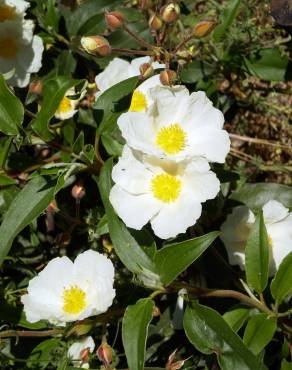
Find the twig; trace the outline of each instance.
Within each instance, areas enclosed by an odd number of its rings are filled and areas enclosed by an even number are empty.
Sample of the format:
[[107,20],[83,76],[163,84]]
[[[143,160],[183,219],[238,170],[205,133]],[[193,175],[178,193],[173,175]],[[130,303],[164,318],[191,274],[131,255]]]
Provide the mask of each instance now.
[[243,136],[235,134],[229,133],[230,138],[247,142],[249,142],[257,144],[267,145],[275,147],[284,148],[290,150],[291,150],[291,147],[289,145],[285,145],[285,144],[271,142],[268,140],[256,138],[252,138],[247,136]]

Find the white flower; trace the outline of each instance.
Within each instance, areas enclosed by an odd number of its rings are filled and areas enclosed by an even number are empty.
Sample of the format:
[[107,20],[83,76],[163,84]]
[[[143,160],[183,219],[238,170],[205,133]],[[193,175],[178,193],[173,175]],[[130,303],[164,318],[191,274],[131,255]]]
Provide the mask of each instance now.
[[87,336],[87,337],[75,342],[69,347],[68,352],[68,358],[72,361],[74,365],[79,367],[80,366],[83,368],[89,368],[86,356],[85,355],[85,359],[83,358],[84,354],[84,351],[88,350],[88,353],[93,353],[95,346],[95,344],[92,337],[91,336]]
[[137,159],[129,148],[125,144],[122,156],[112,172],[112,177],[115,183],[110,193],[110,201],[119,216],[127,226],[139,230],[150,221],[155,234],[163,239],[174,237],[180,233],[185,232],[187,228],[195,223],[201,214],[201,203],[213,198],[219,193],[220,184],[214,173],[209,170],[208,162],[202,158],[198,158],[191,162],[177,164],[173,162],[161,161],[155,158],[143,158]]
[[41,38],[37,36],[33,36],[34,24],[31,20],[20,22],[4,22],[0,23],[0,73],[6,73],[14,69],[15,71],[14,75],[9,79],[9,83],[14,86],[23,87],[27,86],[29,82],[31,73],[38,72],[41,67],[41,59],[44,48]]
[[29,6],[30,6],[28,2],[21,0],[0,0],[0,24],[1,22],[12,21],[22,21],[25,15],[25,12]]
[[[129,62],[120,58],[114,58],[105,69],[101,73],[96,76],[95,81],[97,86],[100,91],[97,96],[101,93],[118,83],[131,77],[138,76],[141,74],[139,68],[142,64],[146,63],[150,63],[151,59],[147,57],[142,57],[136,58]],[[160,64],[156,62],[152,62],[152,66],[154,69],[163,68],[166,66],[164,64]]]
[[227,132],[223,129],[224,117],[221,111],[213,107],[212,103],[207,97],[205,93],[201,91],[190,94],[184,86],[176,86],[172,88],[158,86],[150,89],[150,93],[154,101],[154,108],[149,110],[145,113],[141,112],[127,112],[121,115],[118,120],[118,125],[125,140],[132,149],[140,151],[148,155],[152,155],[159,158],[172,160],[178,162],[184,160],[188,160],[199,156],[207,159],[208,161],[224,163],[227,154],[230,148],[230,140]]
[[104,256],[92,250],[88,250],[77,256],[74,263],[67,257],[55,258],[49,262],[47,266],[35,277],[29,283],[28,290],[28,294],[22,296],[22,301],[27,320],[32,323],[44,319],[54,324],[63,325],[67,322],[71,322],[77,320],[81,320],[87,317],[105,312],[112,303],[115,293],[113,288],[114,274],[114,268],[112,262]]
[[57,119],[64,120],[68,119],[74,116],[77,111],[78,113],[78,109],[74,109],[78,106],[79,99],[70,99],[70,96],[72,96],[76,95],[75,90],[76,89],[72,88],[67,91],[65,95],[61,101],[57,110],[55,113],[55,116]]
[[[271,200],[263,206],[263,212],[264,220],[268,235],[270,250],[270,260],[269,275],[273,276],[284,258],[288,254],[292,251],[292,213],[280,203],[274,200]],[[245,246],[252,226],[255,220],[255,217],[252,211],[246,206],[238,206],[233,209],[232,213],[228,215],[226,220],[221,227],[221,238],[224,243],[227,250],[230,264],[234,265],[238,264],[242,270],[244,270],[245,262]]]

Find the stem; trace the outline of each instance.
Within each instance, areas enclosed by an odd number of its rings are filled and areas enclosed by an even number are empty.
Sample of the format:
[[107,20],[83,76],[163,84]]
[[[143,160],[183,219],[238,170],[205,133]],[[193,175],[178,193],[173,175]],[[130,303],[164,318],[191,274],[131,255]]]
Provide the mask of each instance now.
[[247,136],[243,136],[231,133],[229,133],[230,138],[252,143],[265,145],[282,148],[288,149],[292,149],[289,146],[284,144],[271,142],[268,140],[256,138],[252,138]]
[[153,56],[153,52],[149,51],[145,51],[132,49],[122,48],[112,48],[112,52],[125,54],[134,55],[138,55]]
[[0,338],[15,337],[42,337],[53,336],[59,334],[60,334],[64,331],[61,329],[49,329],[51,330],[37,331],[23,331],[11,330],[0,332]]
[[124,26],[124,30],[132,37],[142,46],[143,46],[148,49],[152,49],[156,46],[154,46],[150,44],[133,31],[129,29],[125,24]]
[[175,54],[181,47],[185,45],[185,43],[189,41],[193,38],[193,34],[188,35],[185,39],[184,39],[180,42],[173,52]]

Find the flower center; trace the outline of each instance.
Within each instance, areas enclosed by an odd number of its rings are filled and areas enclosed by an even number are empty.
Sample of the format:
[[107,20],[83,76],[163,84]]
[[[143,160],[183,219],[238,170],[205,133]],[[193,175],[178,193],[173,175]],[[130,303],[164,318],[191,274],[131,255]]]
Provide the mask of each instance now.
[[131,104],[129,110],[130,111],[134,112],[138,112],[145,111],[147,108],[147,100],[144,94],[141,92],[137,90],[135,90],[132,96]]
[[16,56],[18,48],[17,44],[15,40],[9,37],[5,38],[0,39],[0,57],[7,58],[12,58]]
[[156,138],[156,142],[159,147],[162,148],[166,155],[167,154],[176,154],[183,150],[185,146],[186,139],[186,135],[185,132],[178,123],[177,123],[170,125],[171,126],[161,128],[158,133]]
[[156,198],[165,203],[168,203],[176,201],[179,196],[181,190],[181,186],[182,186],[181,182],[177,177],[167,174],[159,174],[154,177],[151,182],[151,188],[153,193]]
[[65,113],[71,110],[72,108],[71,106],[71,102],[69,98],[65,96],[60,103],[58,109],[57,108],[57,113]]
[[68,314],[77,314],[79,313],[85,308],[86,304],[86,293],[76,285],[75,285],[68,288],[63,291],[63,311]]
[[0,22],[3,22],[7,20],[14,20],[16,18],[15,7],[4,5],[0,5]]

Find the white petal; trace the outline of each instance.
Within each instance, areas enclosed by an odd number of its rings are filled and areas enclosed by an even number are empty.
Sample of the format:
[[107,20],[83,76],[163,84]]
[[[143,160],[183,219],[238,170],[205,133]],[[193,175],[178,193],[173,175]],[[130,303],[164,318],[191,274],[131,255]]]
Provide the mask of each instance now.
[[155,234],[162,239],[166,239],[177,236],[180,233],[184,233],[188,227],[193,226],[199,217],[200,217],[202,208],[200,203],[194,200],[190,194],[185,193],[180,196],[180,198],[175,202],[163,205],[160,211],[156,216],[152,218],[151,223],[152,228]]
[[79,360],[81,359],[81,355],[80,357],[82,351],[88,348],[90,353],[92,353],[95,347],[95,344],[92,337],[90,336],[88,336],[75,342],[69,347],[68,352],[68,357],[73,360]]
[[140,112],[128,112],[121,115],[118,120],[117,123],[121,131],[122,135],[126,141],[129,146],[134,149],[139,150],[145,153],[156,155],[162,155],[162,152],[157,148],[155,148],[152,141],[154,137],[154,130],[151,121],[148,116],[144,113]]
[[134,194],[140,194],[145,193],[149,191],[149,183],[151,180],[152,175],[150,171],[139,161],[135,158],[130,148],[126,144],[123,149],[123,153],[118,162],[113,168],[112,173],[112,180],[122,188],[127,191]]
[[264,218],[266,224],[273,223],[277,222],[283,219],[288,215],[289,211],[288,209],[284,207],[281,203],[275,200],[270,200],[263,206],[263,210]]
[[32,59],[28,70],[27,71],[31,73],[35,73],[39,71],[42,66],[42,56],[44,49],[44,47],[42,39],[38,36],[34,36],[33,38],[32,45],[32,51],[33,59]]
[[112,205],[116,212],[128,227],[133,228],[139,230],[158,212],[161,206],[154,198],[151,194],[133,195],[124,190],[120,187],[118,185],[114,185],[110,193],[110,201]]
[[14,6],[17,10],[18,13],[23,13],[22,15],[24,16],[25,11],[27,10],[30,5],[27,1],[19,0],[6,0],[7,5]]
[[114,58],[104,70],[104,71],[98,74],[95,79],[95,82],[100,91],[104,91],[108,89],[118,83],[130,77],[128,70],[129,68],[129,62],[119,58]]
[[230,149],[230,141],[228,133],[224,130],[215,129],[207,127],[206,128],[196,129],[187,133],[188,141],[188,147],[187,151],[194,156],[201,156],[205,157],[208,161],[215,162],[224,163],[227,155]]
[[[137,76],[140,75],[140,66],[145,63],[151,63],[151,58],[148,56],[144,56],[146,57],[142,57],[134,58],[131,62],[131,72],[133,76]],[[161,64],[157,62],[154,62],[151,64],[154,70],[155,69],[164,68],[165,66],[165,64]]]

